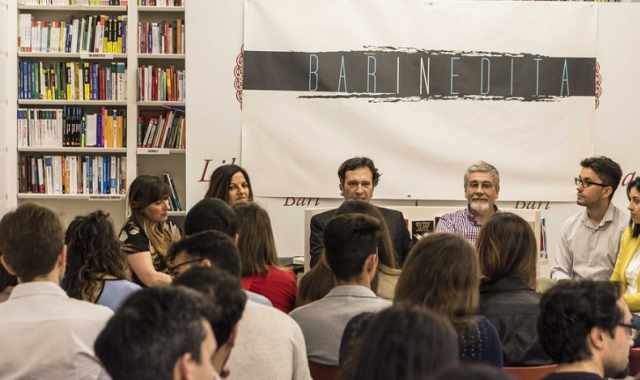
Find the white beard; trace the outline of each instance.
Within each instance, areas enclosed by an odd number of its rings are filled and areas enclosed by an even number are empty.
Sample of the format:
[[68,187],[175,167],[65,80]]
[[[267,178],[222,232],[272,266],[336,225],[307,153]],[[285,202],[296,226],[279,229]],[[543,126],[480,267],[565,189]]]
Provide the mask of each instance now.
[[479,214],[483,214],[487,213],[490,209],[490,204],[488,201],[484,200],[475,200],[470,202],[470,208],[474,211]]

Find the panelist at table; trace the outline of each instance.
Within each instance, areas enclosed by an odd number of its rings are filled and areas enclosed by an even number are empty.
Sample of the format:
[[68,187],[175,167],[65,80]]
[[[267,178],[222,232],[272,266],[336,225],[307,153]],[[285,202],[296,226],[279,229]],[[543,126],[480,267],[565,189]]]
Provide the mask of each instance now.
[[[343,162],[338,169],[339,187],[341,194],[345,200],[360,200],[369,202],[379,181],[380,173],[370,158],[364,157],[353,157]],[[402,263],[411,246],[411,239],[402,213],[396,210],[376,206],[386,221],[396,254],[398,263]],[[312,268],[322,255],[324,229],[328,223],[335,215],[337,209],[332,209],[313,216],[310,222],[310,263]]]

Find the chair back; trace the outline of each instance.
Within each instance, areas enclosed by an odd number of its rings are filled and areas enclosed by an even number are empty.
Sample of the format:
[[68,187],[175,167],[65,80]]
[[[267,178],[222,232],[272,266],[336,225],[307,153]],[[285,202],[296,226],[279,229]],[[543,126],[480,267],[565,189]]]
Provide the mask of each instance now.
[[636,347],[638,348],[633,348],[630,350],[629,363],[629,373],[631,376],[635,376],[636,374],[640,373],[640,347]]
[[337,380],[339,372],[339,367],[320,364],[309,361],[309,365],[311,376],[314,380]]
[[534,366],[514,367],[503,367],[503,371],[508,374],[512,376],[516,380],[539,380],[548,374],[552,372],[557,368],[557,364],[551,364],[549,365]]

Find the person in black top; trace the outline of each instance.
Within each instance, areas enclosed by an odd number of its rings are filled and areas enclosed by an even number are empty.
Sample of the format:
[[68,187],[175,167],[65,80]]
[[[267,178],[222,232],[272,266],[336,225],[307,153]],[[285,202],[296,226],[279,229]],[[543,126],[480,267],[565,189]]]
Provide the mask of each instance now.
[[132,277],[135,282],[147,287],[156,286],[165,286],[171,284],[172,278],[168,273],[168,267],[166,257],[170,244],[181,239],[180,229],[172,222],[168,218],[170,187],[160,177],[143,175],[137,177],[130,186],[129,193],[129,205],[131,215],[120,232],[120,239],[123,243],[122,248],[127,256],[127,260],[132,272]]
[[540,302],[540,314],[537,325],[541,344],[553,360],[559,364],[555,372],[546,376],[543,380],[601,380],[605,378],[624,378],[628,369],[629,351],[637,332],[631,325],[631,314],[622,297],[620,285],[614,282],[583,280],[581,281],[562,281],[544,293]]

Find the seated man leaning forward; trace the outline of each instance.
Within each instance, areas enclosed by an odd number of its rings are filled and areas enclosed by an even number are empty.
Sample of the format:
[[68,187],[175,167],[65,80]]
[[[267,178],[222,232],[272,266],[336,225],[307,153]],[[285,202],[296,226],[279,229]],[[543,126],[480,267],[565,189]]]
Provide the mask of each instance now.
[[492,165],[483,161],[479,161],[469,166],[464,176],[464,183],[465,197],[468,202],[467,207],[458,211],[446,214],[439,219],[436,228],[436,232],[447,232],[459,234],[475,245],[479,235],[480,229],[498,210],[495,204],[498,197],[500,188],[499,180],[499,171]]
[[[360,200],[370,202],[381,175],[371,159],[366,157],[353,157],[343,162],[338,169],[339,187],[344,200]],[[411,244],[409,233],[402,213],[396,210],[377,207],[386,221],[396,254],[398,263],[402,263],[409,251]],[[314,266],[322,255],[324,230],[327,224],[335,215],[337,209],[332,209],[313,216],[310,222],[310,266]]]
[[390,305],[388,301],[378,298],[371,289],[371,282],[377,272],[378,259],[377,252],[378,235],[381,227],[379,221],[370,216],[362,214],[344,214],[335,217],[328,223],[324,232],[325,255],[326,261],[333,272],[336,280],[336,286],[323,298],[293,310],[290,315],[300,326],[305,338],[309,361],[330,366],[339,366],[339,352],[342,335],[347,324],[354,316],[364,312],[376,312]]

